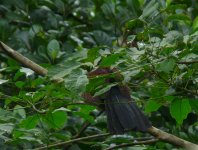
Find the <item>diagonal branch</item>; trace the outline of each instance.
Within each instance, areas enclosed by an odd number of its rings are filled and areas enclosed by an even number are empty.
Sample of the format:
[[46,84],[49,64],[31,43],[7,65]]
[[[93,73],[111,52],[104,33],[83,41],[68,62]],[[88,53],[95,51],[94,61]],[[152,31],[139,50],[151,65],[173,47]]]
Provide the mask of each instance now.
[[48,71],[44,68],[34,62],[27,58],[22,55],[8,46],[2,42],[0,40],[0,52],[2,52],[8,55],[24,65],[31,69],[37,73],[41,75],[46,75]]
[[187,150],[198,150],[198,145],[195,144],[188,141],[182,139],[176,136],[163,131],[157,128],[152,126],[153,127],[149,128],[147,132],[149,133],[160,140],[165,141],[163,142],[167,142],[174,145],[184,148]]

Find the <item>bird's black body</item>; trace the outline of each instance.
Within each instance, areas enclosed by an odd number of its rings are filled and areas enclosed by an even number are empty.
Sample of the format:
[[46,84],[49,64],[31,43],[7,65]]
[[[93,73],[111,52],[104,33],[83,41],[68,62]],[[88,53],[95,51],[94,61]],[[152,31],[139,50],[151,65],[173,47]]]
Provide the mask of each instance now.
[[106,94],[106,98],[104,102],[105,104],[105,109],[107,116],[108,130],[109,128],[110,133],[118,134],[122,134],[126,131],[131,130],[136,131],[140,131],[145,132],[151,125],[146,117],[131,99],[129,96],[124,95],[118,86],[114,86],[116,87],[112,87],[108,93]]
[[[127,86],[125,86],[117,85],[113,87],[107,92],[106,93],[103,98],[97,97],[93,97],[89,94],[87,93],[82,96],[89,101],[97,102],[98,101],[104,100],[104,104],[98,106],[101,108],[105,109],[105,111],[107,115],[107,125],[110,133],[115,134],[122,134],[126,131],[130,130],[137,131],[145,132],[149,127],[150,129],[151,125],[149,121],[145,115],[144,115],[131,98],[129,90]],[[117,71],[115,69],[103,68],[98,68],[97,70],[93,71],[88,74],[89,77],[94,77],[98,75],[102,75],[112,73]],[[121,75],[118,74],[115,78],[110,78],[106,80],[106,83],[111,83],[118,82]]]

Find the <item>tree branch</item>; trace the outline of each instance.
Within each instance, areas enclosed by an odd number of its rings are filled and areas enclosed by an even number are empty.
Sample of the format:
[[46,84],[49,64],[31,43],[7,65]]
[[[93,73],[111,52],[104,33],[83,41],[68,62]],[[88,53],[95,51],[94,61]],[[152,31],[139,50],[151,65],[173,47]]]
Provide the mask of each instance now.
[[109,136],[111,134],[109,133],[105,133],[103,134],[99,134],[85,137],[79,138],[74,139],[58,143],[49,145],[48,146],[44,146],[39,148],[33,149],[36,150],[42,150],[54,147],[56,147],[69,144],[76,142],[83,141],[83,140],[87,140],[95,138],[97,138],[105,136]]
[[183,61],[177,62],[179,64],[184,64],[188,65],[191,64],[198,63],[198,61],[187,61],[189,62]]
[[0,40],[0,52],[3,52],[10,56],[21,63],[28,67],[37,73],[41,75],[46,75],[48,71],[44,68],[32,61],[22,55],[8,46],[2,42]]
[[187,150],[198,150],[198,145],[192,143],[182,139],[173,135],[163,131],[157,128],[152,126],[153,127],[149,128],[147,132],[149,133],[160,140],[164,141],[177,146],[184,148]]
[[156,142],[160,140],[157,139],[150,139],[152,140],[141,141],[129,143],[122,144],[118,145],[105,149],[106,150],[114,150],[119,148],[128,147],[135,145],[146,144],[151,144]]

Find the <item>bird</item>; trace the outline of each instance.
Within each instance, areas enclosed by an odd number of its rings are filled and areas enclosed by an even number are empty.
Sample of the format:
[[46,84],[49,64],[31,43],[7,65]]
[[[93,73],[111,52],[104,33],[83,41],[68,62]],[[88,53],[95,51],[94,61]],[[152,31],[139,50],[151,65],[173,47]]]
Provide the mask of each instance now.
[[[110,133],[113,134],[123,134],[129,131],[144,132],[146,132],[151,126],[151,124],[147,117],[144,114],[138,107],[132,98],[131,99],[130,92],[128,85],[116,84],[113,86],[106,92],[101,96],[94,96],[90,93],[89,92],[85,92],[82,96],[86,101],[87,102],[97,106],[104,110],[107,116],[107,127]],[[89,79],[97,78],[98,76],[109,75],[111,75],[105,79],[105,83],[108,84],[112,84],[117,82],[121,82],[122,76],[118,71],[118,70],[114,68],[112,69],[108,67],[103,67],[105,68],[98,68],[92,71],[90,71],[87,75]]]

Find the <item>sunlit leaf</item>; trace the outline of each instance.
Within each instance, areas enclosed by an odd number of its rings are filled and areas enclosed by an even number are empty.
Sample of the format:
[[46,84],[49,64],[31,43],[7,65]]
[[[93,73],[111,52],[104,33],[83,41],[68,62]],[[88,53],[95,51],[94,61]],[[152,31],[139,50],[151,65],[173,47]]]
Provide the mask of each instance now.
[[181,125],[184,119],[186,119],[188,114],[191,112],[191,107],[188,99],[176,99],[171,103],[170,110],[171,116],[176,120],[179,125]]

